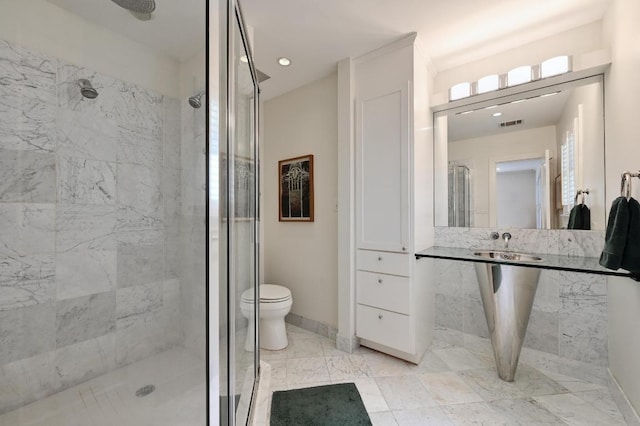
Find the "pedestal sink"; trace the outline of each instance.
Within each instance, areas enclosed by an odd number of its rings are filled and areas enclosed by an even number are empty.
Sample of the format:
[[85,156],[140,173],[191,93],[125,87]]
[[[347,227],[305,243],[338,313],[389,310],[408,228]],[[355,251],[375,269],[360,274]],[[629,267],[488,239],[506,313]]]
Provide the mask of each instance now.
[[511,383],[514,379],[518,362],[538,284],[540,272],[539,268],[526,267],[510,264],[510,262],[542,262],[542,258],[527,254],[502,251],[475,251],[474,255],[482,258],[500,262],[496,263],[474,262],[475,269],[493,349],[498,375],[502,379]]

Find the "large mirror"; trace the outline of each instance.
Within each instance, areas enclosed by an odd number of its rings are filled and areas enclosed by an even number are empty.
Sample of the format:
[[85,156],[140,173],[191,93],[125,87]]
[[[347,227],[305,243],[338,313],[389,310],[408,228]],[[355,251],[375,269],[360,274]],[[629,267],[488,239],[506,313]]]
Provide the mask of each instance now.
[[605,228],[604,119],[602,75],[599,75],[532,90],[523,89],[520,93],[500,96],[478,102],[470,98],[467,104],[434,113],[435,157],[435,226],[541,229],[582,229],[601,230]]

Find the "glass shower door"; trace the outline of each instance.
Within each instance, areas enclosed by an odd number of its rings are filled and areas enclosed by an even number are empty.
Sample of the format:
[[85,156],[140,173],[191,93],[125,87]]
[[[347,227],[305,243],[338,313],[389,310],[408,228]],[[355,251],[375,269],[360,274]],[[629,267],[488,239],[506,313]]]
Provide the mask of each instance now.
[[221,149],[221,169],[226,178],[221,185],[223,196],[223,222],[221,228],[222,243],[227,245],[226,276],[221,276],[221,283],[226,281],[227,286],[221,293],[221,304],[224,299],[227,303],[220,311],[224,313],[219,320],[225,324],[220,347],[226,348],[221,355],[221,424],[246,425],[251,406],[258,370],[259,351],[257,341],[257,299],[258,243],[256,237],[258,233],[257,182],[258,172],[257,141],[256,132],[258,89],[256,76],[239,6],[233,2],[229,2],[231,13],[228,30],[227,71],[228,69],[226,143]]

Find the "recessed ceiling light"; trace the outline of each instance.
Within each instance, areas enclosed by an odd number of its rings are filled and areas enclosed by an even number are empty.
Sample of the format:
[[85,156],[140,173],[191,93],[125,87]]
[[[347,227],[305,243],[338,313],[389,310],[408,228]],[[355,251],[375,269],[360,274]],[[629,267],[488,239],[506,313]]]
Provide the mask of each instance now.
[[278,57],[278,62],[280,65],[285,67],[290,65],[291,63],[290,59],[289,59],[285,57],[280,57],[279,59]]
[[525,101],[527,99],[522,99],[518,100],[511,102],[511,104],[515,104],[520,103]]
[[496,171],[500,171],[500,167],[496,167]]
[[497,113],[493,113],[492,116],[494,117],[498,117],[502,115],[502,112],[495,112]]
[[469,114],[474,112],[474,110],[468,110],[470,111],[465,111],[460,113],[460,115],[464,115]]
[[246,55],[243,55],[240,57],[240,61],[246,63],[248,63],[248,59]]
[[551,92],[553,93],[544,94],[539,97],[547,97],[555,95],[561,92]]
[[493,106],[489,106],[484,109],[491,109],[496,108],[499,106],[497,105],[491,105]]

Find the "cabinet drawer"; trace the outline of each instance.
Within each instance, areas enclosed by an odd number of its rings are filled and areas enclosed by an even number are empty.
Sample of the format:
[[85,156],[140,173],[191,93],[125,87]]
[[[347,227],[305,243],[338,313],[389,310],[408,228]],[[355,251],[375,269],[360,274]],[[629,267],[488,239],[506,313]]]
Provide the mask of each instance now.
[[357,271],[356,290],[357,303],[366,305],[404,314],[410,314],[410,279],[406,277],[361,271]]
[[380,309],[370,307],[358,304],[356,310],[357,332],[357,336],[401,351],[411,353],[413,349],[412,340],[412,335],[410,327],[410,317],[408,316]]
[[365,250],[357,250],[357,269],[366,271],[383,273],[410,277],[410,262],[413,257],[407,254]]

